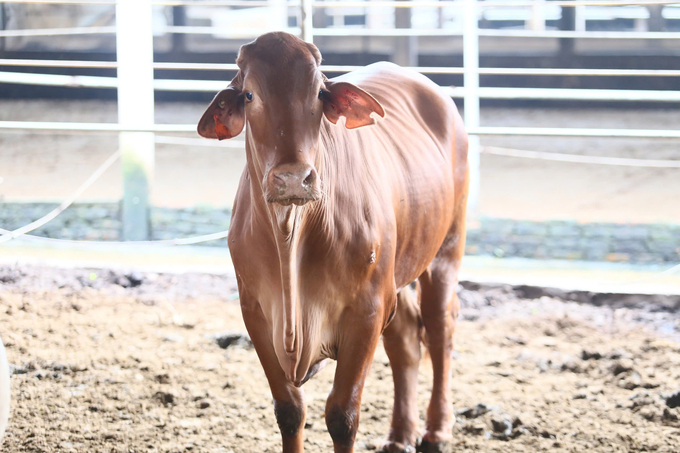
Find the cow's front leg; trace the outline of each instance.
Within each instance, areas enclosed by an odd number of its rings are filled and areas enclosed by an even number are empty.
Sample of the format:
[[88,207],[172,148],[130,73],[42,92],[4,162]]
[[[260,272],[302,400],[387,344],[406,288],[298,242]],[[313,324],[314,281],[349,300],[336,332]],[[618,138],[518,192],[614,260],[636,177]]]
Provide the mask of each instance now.
[[352,453],[359,422],[361,397],[366,377],[369,371],[370,367],[383,325],[376,317],[345,316],[338,325],[345,326],[339,334],[339,339],[337,351],[337,366],[332,390],[327,400],[325,414],[326,423],[329,433],[333,440],[335,453]]
[[421,356],[420,343],[420,308],[418,303],[416,291],[409,287],[405,287],[399,292],[395,317],[385,330],[383,334],[383,343],[389,359],[393,374],[394,388],[394,402],[391,426],[389,434],[381,449],[382,453],[414,453],[419,432],[418,428],[419,422],[417,400],[418,370]]
[[241,304],[244,321],[269,383],[273,399],[276,418],[282,437],[283,453],[302,453],[304,449],[303,445],[304,427],[306,415],[306,408],[302,389],[295,387],[286,377],[279,363],[269,334],[270,330],[259,305],[256,301],[250,302],[241,295]]

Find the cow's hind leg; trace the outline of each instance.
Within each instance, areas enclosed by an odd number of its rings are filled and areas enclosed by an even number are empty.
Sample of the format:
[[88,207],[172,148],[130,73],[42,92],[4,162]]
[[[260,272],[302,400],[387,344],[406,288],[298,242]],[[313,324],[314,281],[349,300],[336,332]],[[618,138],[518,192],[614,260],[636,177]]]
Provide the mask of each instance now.
[[459,303],[455,291],[457,266],[439,268],[435,265],[419,279],[422,289],[421,311],[423,323],[425,327],[425,342],[430,353],[433,370],[433,381],[432,392],[426,415],[426,429],[419,452],[436,453],[447,451],[452,437],[453,415],[449,396],[450,390],[450,364],[453,347],[453,337],[457,315],[459,310]]
[[415,447],[418,435],[418,426],[419,422],[417,400],[418,367],[421,355],[420,344],[420,312],[415,288],[407,287],[398,292],[397,307],[395,317],[382,334],[385,349],[389,358],[394,380],[394,404],[390,431],[386,442],[382,447],[382,452],[389,453],[396,453],[415,452]]
[[421,311],[422,321],[425,328],[425,342],[431,357],[433,372],[433,388],[426,416],[426,429],[419,451],[427,453],[438,453],[451,451],[452,430],[454,419],[449,397],[450,389],[450,365],[453,348],[453,337],[460,306],[456,291],[459,270],[465,249],[465,227],[467,192],[467,177],[457,198],[455,219],[446,239],[435,258],[425,273],[419,277],[421,288]]

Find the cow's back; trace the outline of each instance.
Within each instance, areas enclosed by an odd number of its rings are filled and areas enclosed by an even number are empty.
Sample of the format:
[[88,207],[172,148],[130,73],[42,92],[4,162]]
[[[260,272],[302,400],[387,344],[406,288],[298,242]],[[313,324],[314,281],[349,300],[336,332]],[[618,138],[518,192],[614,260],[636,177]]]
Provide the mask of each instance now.
[[422,75],[389,63],[377,63],[335,79],[356,84],[374,96],[384,108],[387,115],[374,126],[351,130],[327,124],[326,132],[336,144],[337,166],[334,177],[340,188],[354,194],[354,201],[362,205],[348,212],[358,223],[366,218],[368,209],[381,213],[390,220],[396,233],[395,264],[395,282],[398,288],[408,284],[424,270],[436,254],[451,226],[456,202],[456,191],[461,192],[464,176],[459,170],[467,167],[466,146],[461,146],[461,137],[466,140],[461,119],[453,102],[438,86]]

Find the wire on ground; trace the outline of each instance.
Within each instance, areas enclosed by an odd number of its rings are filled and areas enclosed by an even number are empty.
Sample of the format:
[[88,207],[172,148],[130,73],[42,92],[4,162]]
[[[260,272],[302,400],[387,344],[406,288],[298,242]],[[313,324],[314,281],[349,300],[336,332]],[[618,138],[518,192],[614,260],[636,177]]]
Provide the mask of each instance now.
[[79,188],[56,208],[49,213],[39,219],[13,231],[4,232],[0,238],[0,244],[19,237],[46,224],[55,218],[65,210],[93,183],[121,156],[121,151],[117,149]]

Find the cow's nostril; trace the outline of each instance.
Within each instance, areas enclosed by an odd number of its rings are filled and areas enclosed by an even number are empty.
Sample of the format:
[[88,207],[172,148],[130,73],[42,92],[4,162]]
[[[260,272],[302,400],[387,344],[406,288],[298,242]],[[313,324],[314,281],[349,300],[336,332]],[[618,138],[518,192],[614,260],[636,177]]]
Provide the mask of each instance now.
[[314,183],[315,177],[314,171],[310,170],[310,173],[304,178],[303,183],[304,186],[310,186]]
[[285,179],[280,176],[276,174],[274,174],[273,177],[273,182],[275,186],[284,186],[285,184]]

